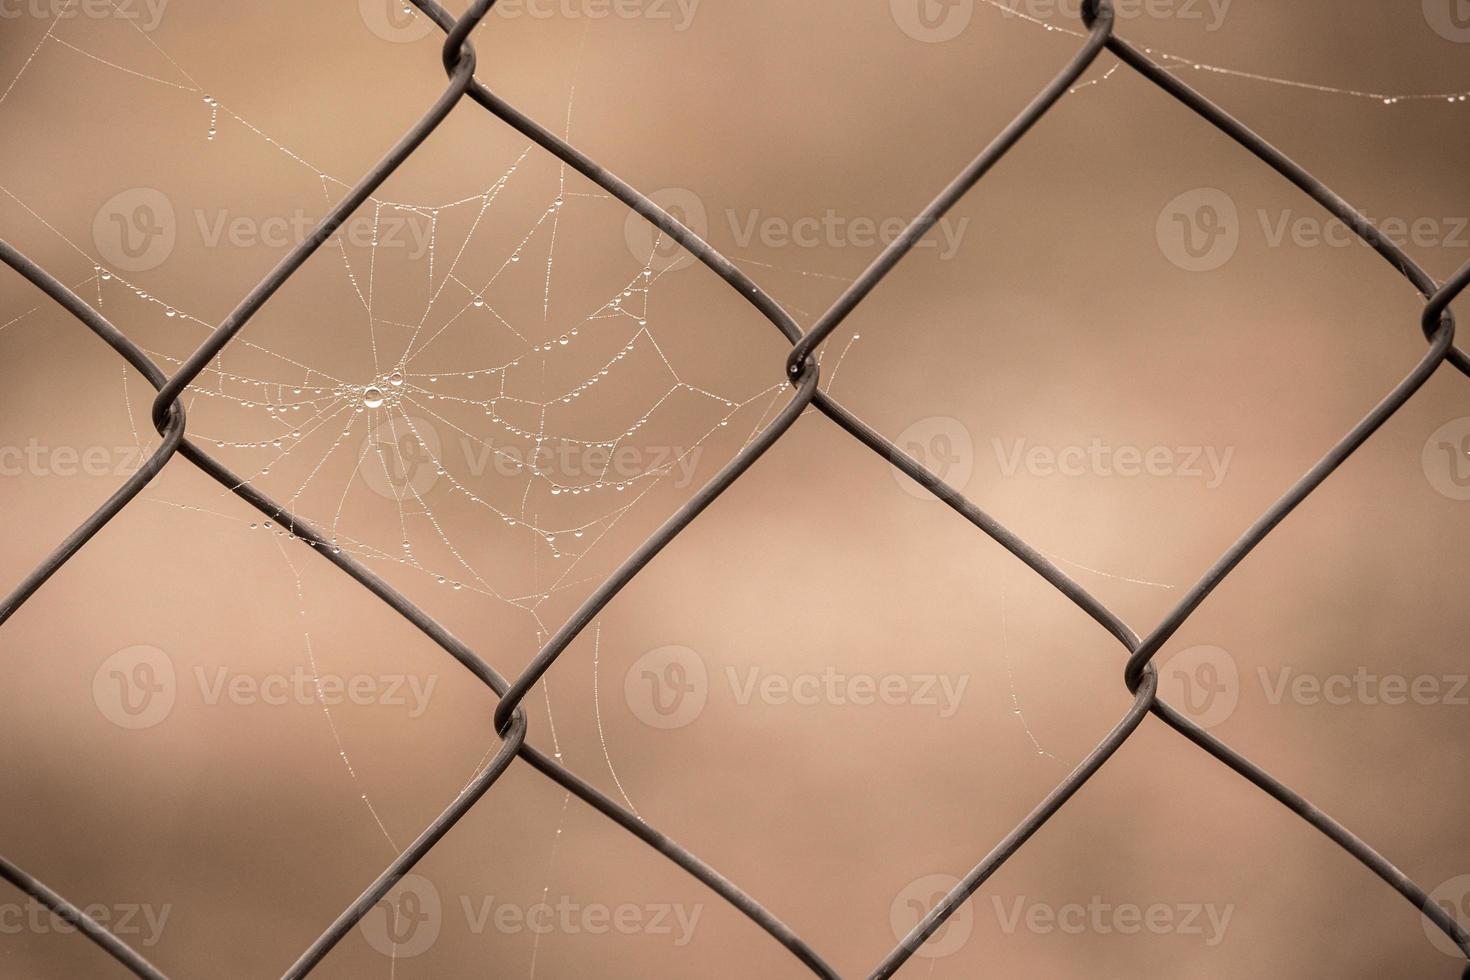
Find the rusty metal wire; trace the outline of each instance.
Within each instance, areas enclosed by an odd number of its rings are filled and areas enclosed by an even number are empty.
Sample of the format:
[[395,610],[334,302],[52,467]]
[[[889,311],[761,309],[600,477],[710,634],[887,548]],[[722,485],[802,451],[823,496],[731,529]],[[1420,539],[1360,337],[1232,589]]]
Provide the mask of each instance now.
[[[1082,13],[1087,34],[1075,55],[1013,121],[968,165],[805,333],[771,297],[720,253],[638,191],[497,96],[475,77],[475,52],[468,40],[496,0],[476,0],[458,20],[434,0],[412,0],[446,35],[442,59],[450,83],[435,104],[302,242],[254,288],[170,378],[141,349],[54,277],[0,240],[0,258],[83,323],[145,377],[158,393],[151,413],[163,441],[146,463],[0,602],[0,626],[179,454],[359,582],[461,663],[499,698],[493,717],[501,747],[483,771],[284,973],[285,978],[304,978],[369,910],[453,827],[519,758],[661,853],[743,913],[819,977],[837,978],[835,969],[762,903],[528,742],[523,698],[597,614],[671,541],[778,441],[809,405],[914,480],[1040,575],[1117,639],[1129,652],[1123,678],[1132,702],[1121,720],[1087,757],[955,886],[871,972],[872,979],[893,976],[925,941],[1119,750],[1149,713],[1264,791],[1340,846],[1414,905],[1470,957],[1470,934],[1399,869],[1335,819],[1158,698],[1153,658],[1201,603],[1280,522],[1410,399],[1444,361],[1470,377],[1470,357],[1453,344],[1455,323],[1448,306],[1470,285],[1470,263],[1439,285],[1389,238],[1296,162],[1114,33],[1111,0],[1086,0]],[[602,188],[674,240],[733,288],[793,344],[785,369],[794,394],[774,420],[615,570],[553,636],[519,676],[509,681],[413,602],[189,440],[180,395],[265,303],[425,140],[466,96]],[[817,349],[916,244],[1059,100],[1105,49],[1238,143],[1354,230],[1426,298],[1421,324],[1429,349],[1396,386],[1243,534],[1205,573],[1163,621],[1142,637],[1049,560],[818,388]],[[70,922],[133,974],[154,980],[164,976],[157,968],[43,883],[0,857],[0,876]]]

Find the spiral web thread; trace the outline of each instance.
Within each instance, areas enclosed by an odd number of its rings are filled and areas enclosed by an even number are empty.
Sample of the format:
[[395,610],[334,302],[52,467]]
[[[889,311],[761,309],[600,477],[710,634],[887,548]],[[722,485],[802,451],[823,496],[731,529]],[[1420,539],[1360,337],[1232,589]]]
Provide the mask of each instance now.
[[[1111,0],[1087,0],[1080,48],[1049,84],[941,193],[806,332],[746,274],[658,205],[489,90],[475,78],[476,55],[468,40],[496,0],[478,0],[457,20],[435,0],[412,2],[446,33],[443,61],[450,82],[444,93],[402,139],[254,289],[170,377],[147,354],[62,283],[0,239],[0,258],[87,326],[148,380],[158,392],[151,415],[163,441],[140,469],[0,602],[1,625],[53,574],[138,495],[177,453],[368,588],[473,673],[500,698],[493,717],[501,745],[483,770],[283,974],[303,978],[493,786],[517,757],[651,846],[741,911],[819,977],[840,976],[821,956],[771,911],[691,853],[529,743],[523,699],[552,664],[639,571],[783,436],[808,407],[814,408],[931,493],[1041,576],[1122,643],[1129,653],[1123,680],[1132,702],[1119,723],[1053,791],[954,887],[870,973],[871,978],[891,977],[944,922],[1123,746],[1149,713],[1252,783],[1331,839],[1414,905],[1470,957],[1470,933],[1420,887],[1374,849],[1306,799],[1158,698],[1155,656],[1201,603],[1274,528],[1411,398],[1445,361],[1470,378],[1470,356],[1453,344],[1455,324],[1448,306],[1470,283],[1470,262],[1441,285],[1360,213],[1300,166],[1146,54],[1115,35]],[[629,556],[550,639],[520,676],[509,680],[393,587],[188,439],[180,396],[264,304],[424,141],[466,96],[636,212],[732,286],[793,345],[785,369],[793,396],[763,431]],[[1241,535],[1153,630],[1142,637],[1045,557],[818,388],[819,347],[929,230],[1049,111],[1105,49],[1245,148],[1347,225],[1426,297],[1421,324],[1429,349],[1390,392]],[[45,884],[0,856],[0,876],[60,916],[139,977],[164,978],[154,965]]]

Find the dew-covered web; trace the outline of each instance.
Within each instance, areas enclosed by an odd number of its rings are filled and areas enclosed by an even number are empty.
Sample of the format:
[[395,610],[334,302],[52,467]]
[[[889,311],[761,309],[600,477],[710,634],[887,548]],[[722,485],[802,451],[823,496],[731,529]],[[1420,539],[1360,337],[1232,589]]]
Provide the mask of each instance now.
[[[660,342],[682,324],[653,312],[662,283],[681,267],[673,244],[650,231],[642,255],[638,236],[625,236],[622,206],[526,142],[482,188],[452,200],[412,202],[374,195],[357,213],[370,229],[364,244],[343,228],[299,274],[331,300],[326,343],[278,330],[277,309],[302,318],[299,296],[279,296],[205,370],[185,395],[190,438],[323,533],[334,550],[457,593],[469,593],[530,622],[531,653],[561,624],[544,610],[565,592],[580,597],[621,554],[604,555],[598,569],[582,567],[619,522],[643,509],[656,521],[668,504],[645,505],[664,484],[684,495],[757,434],[780,406],[784,379],[743,391],[715,390],[705,369],[693,381]],[[3,103],[46,58],[78,58],[117,74],[118,84],[175,111],[197,114],[202,139],[221,148],[261,147],[296,174],[302,200],[321,215],[351,186],[228,105],[150,36],[127,22],[76,22],[57,17],[0,96]],[[77,234],[68,234],[0,180],[0,195],[91,265],[92,275],[70,285],[137,341],[166,374],[174,372],[216,323],[148,282],[154,276],[117,269]],[[585,204],[598,204],[618,218],[599,247],[614,254],[623,271],[559,305],[566,223]],[[365,813],[394,856],[417,830],[389,826],[323,693],[317,636],[303,626],[300,647],[332,745]],[[224,499],[215,507],[184,502],[155,485],[142,499],[272,536],[303,618],[311,602],[291,521],[244,513]],[[148,418],[152,390],[124,370],[121,399],[141,453],[158,444]],[[136,67],[87,48],[103,29],[136,33]],[[541,685],[551,754],[562,757],[549,680]],[[637,812],[613,765],[598,700],[596,718],[606,766],[623,800]],[[564,792],[546,864],[545,900],[570,798]],[[855,335],[825,357],[830,387]],[[468,787],[499,744],[487,726],[485,754],[463,780]],[[585,412],[577,409],[610,387],[621,395]],[[570,137],[576,88],[569,84],[563,133]],[[38,306],[5,320],[5,330],[45,307]],[[600,665],[600,622],[593,635],[594,670]],[[709,460],[700,456],[717,434],[724,442]],[[798,272],[801,277],[839,279],[826,273]]]
[[[529,624],[528,639],[538,645],[559,627],[566,602],[585,593],[621,555],[613,532],[626,520],[645,528],[760,431],[780,405],[786,381],[742,386],[704,364],[687,365],[679,337],[691,324],[659,310],[660,293],[678,272],[677,252],[651,232],[643,255],[625,243],[621,205],[533,145],[512,151],[479,189],[451,200],[406,201],[375,196],[357,213],[368,229],[365,242],[338,235],[307,264],[307,297],[287,289],[204,371],[186,393],[190,438],[214,451],[235,472],[323,531],[331,545],[371,566],[474,597]],[[331,175],[248,119],[248,110],[229,105],[128,19],[86,21],[57,18],[0,93],[0,111],[43,59],[77,59],[116,74],[116,83],[173,111],[197,113],[201,138],[235,152],[267,152],[297,176],[300,203],[323,214],[352,184],[351,175]],[[214,319],[111,264],[10,191],[0,175],[0,195],[83,258],[93,273],[72,283],[171,374],[215,325]],[[225,501],[212,508],[179,501],[155,488],[145,498],[273,537],[303,614],[311,601],[290,522],[247,516]],[[1394,104],[1410,101],[1466,102],[1470,92],[1418,94],[1339,88],[1246,72],[1153,50],[1165,64],[1236,80]],[[388,826],[324,698],[319,697],[325,725],[363,809],[394,855],[415,829]],[[594,713],[603,762],[622,802],[639,812],[617,771],[603,723],[608,686],[601,674],[602,622],[590,635]],[[147,420],[151,391],[125,372],[122,397],[140,447],[157,444]],[[1012,709],[1036,754],[1065,767],[1027,723],[1012,666],[1002,589],[1002,646]],[[88,49],[103,31],[132,32],[136,61],[124,62]],[[761,279],[770,272],[842,285],[851,277],[772,265],[730,254]],[[822,377],[830,388],[858,338],[854,334],[829,345]],[[618,257],[586,271],[588,214],[600,215],[598,249]],[[1002,0],[983,0],[1018,24],[1072,35],[1077,31],[1020,14]],[[1107,572],[1052,555],[1053,560],[1140,588],[1171,589],[1171,585]],[[553,755],[562,756],[549,679],[541,692]],[[302,628],[301,655],[319,687],[322,673],[312,631]],[[564,793],[547,864],[547,890],[570,798]],[[572,135],[575,86],[569,82],[562,133]],[[19,325],[43,305],[0,319],[0,331]],[[1079,88],[1103,84],[1115,70],[1104,64]],[[468,785],[498,744],[487,727],[485,756],[465,780]],[[808,323],[815,311],[788,303]]]

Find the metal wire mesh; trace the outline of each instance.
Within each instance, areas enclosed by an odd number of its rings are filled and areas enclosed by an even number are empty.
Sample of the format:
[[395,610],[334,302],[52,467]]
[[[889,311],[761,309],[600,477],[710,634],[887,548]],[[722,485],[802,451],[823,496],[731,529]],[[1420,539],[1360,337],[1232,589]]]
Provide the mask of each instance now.
[[[1470,263],[1439,285],[1390,239],[1310,173],[1115,33],[1111,0],[1088,0],[1081,13],[1088,31],[1079,50],[1044,89],[932,202],[807,332],[735,265],[644,195],[494,94],[475,78],[476,55],[468,40],[496,0],[478,0],[457,20],[434,0],[412,0],[446,35],[442,59],[450,84],[432,107],[306,238],[263,279],[170,378],[139,347],[55,278],[1,240],[0,258],[86,325],[157,389],[152,415],[163,441],[142,467],[0,602],[0,625],[150,483],[176,453],[182,456],[362,584],[460,662],[499,697],[493,720],[502,744],[486,768],[317,939],[283,975],[305,977],[359,920],[486,794],[515,759],[520,758],[668,858],[742,912],[819,977],[840,976],[827,961],[753,896],[529,743],[523,698],[587,625],[659,552],[783,436],[807,407],[814,407],[847,433],[890,462],[1041,576],[1122,643],[1129,653],[1123,680],[1133,700],[1124,717],[1087,757],[955,886],[869,974],[875,978],[892,976],[939,927],[1121,748],[1149,713],[1318,829],[1417,907],[1470,958],[1470,934],[1422,889],[1373,848],[1293,790],[1158,698],[1153,658],[1201,603],[1274,528],[1411,398],[1444,361],[1470,377],[1470,357],[1453,344],[1455,324],[1448,306],[1470,283]],[[678,243],[734,288],[793,344],[785,369],[794,394],[775,419],[617,568],[549,640],[518,678],[508,680],[410,600],[189,440],[180,396],[263,305],[422,143],[466,96],[604,189]],[[1160,624],[1142,638],[1049,560],[819,389],[815,351],[932,227],[1053,107],[1104,49],[1241,145],[1343,222],[1401,273],[1426,299],[1421,325],[1430,347],[1410,372],[1216,561]],[[0,876],[64,919],[139,977],[160,978],[165,975],[97,922],[23,870],[0,857]]]

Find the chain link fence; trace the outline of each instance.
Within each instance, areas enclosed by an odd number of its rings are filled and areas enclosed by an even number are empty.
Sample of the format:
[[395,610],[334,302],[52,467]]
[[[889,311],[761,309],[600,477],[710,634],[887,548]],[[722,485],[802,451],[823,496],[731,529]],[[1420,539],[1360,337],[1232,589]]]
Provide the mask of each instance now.
[[[304,978],[493,786],[517,757],[655,849],[738,909],[818,977],[839,977],[830,963],[756,898],[529,743],[524,698],[563,652],[640,570],[780,439],[808,408],[814,408],[1026,564],[1117,639],[1128,653],[1123,679],[1132,704],[1110,733],[871,970],[872,978],[890,977],[1123,746],[1149,713],[1252,783],[1324,834],[1423,912],[1425,917],[1470,958],[1470,935],[1450,913],[1371,846],[1297,793],[1157,697],[1155,656],[1203,601],[1274,528],[1411,398],[1445,361],[1470,377],[1470,358],[1454,344],[1453,300],[1470,284],[1470,263],[1444,284],[1437,283],[1392,240],[1306,170],[1115,33],[1112,0],[1087,0],[1081,12],[1087,31],[1079,50],[1028,106],[969,164],[806,332],[755,281],[658,205],[489,90],[475,77],[476,55],[468,40],[496,0],[476,0],[458,20],[434,0],[411,0],[421,13],[446,34],[442,60],[450,82],[442,95],[402,139],[226,318],[171,377],[164,374],[137,345],[48,272],[0,240],[0,259],[73,314],[157,389],[151,417],[163,438],[159,447],[98,511],[56,548],[0,604],[0,625],[148,485],[174,455],[180,455],[366,587],[468,669],[499,697],[493,723],[502,743],[493,758],[468,786],[322,933],[283,976]],[[1321,205],[1394,266],[1426,299],[1421,325],[1429,349],[1383,399],[1239,537],[1153,630],[1142,637],[1045,557],[820,389],[815,353],[829,336],[921,239],[1060,99],[1104,50],[1219,129]],[[519,676],[509,680],[401,593],[189,440],[180,396],[262,307],[467,97],[618,199],[722,278],[793,345],[784,368],[794,394],[770,424],[629,556],[552,637]],[[25,871],[0,857],[0,875],[77,929],[138,977],[162,978],[165,974],[93,919]]]

